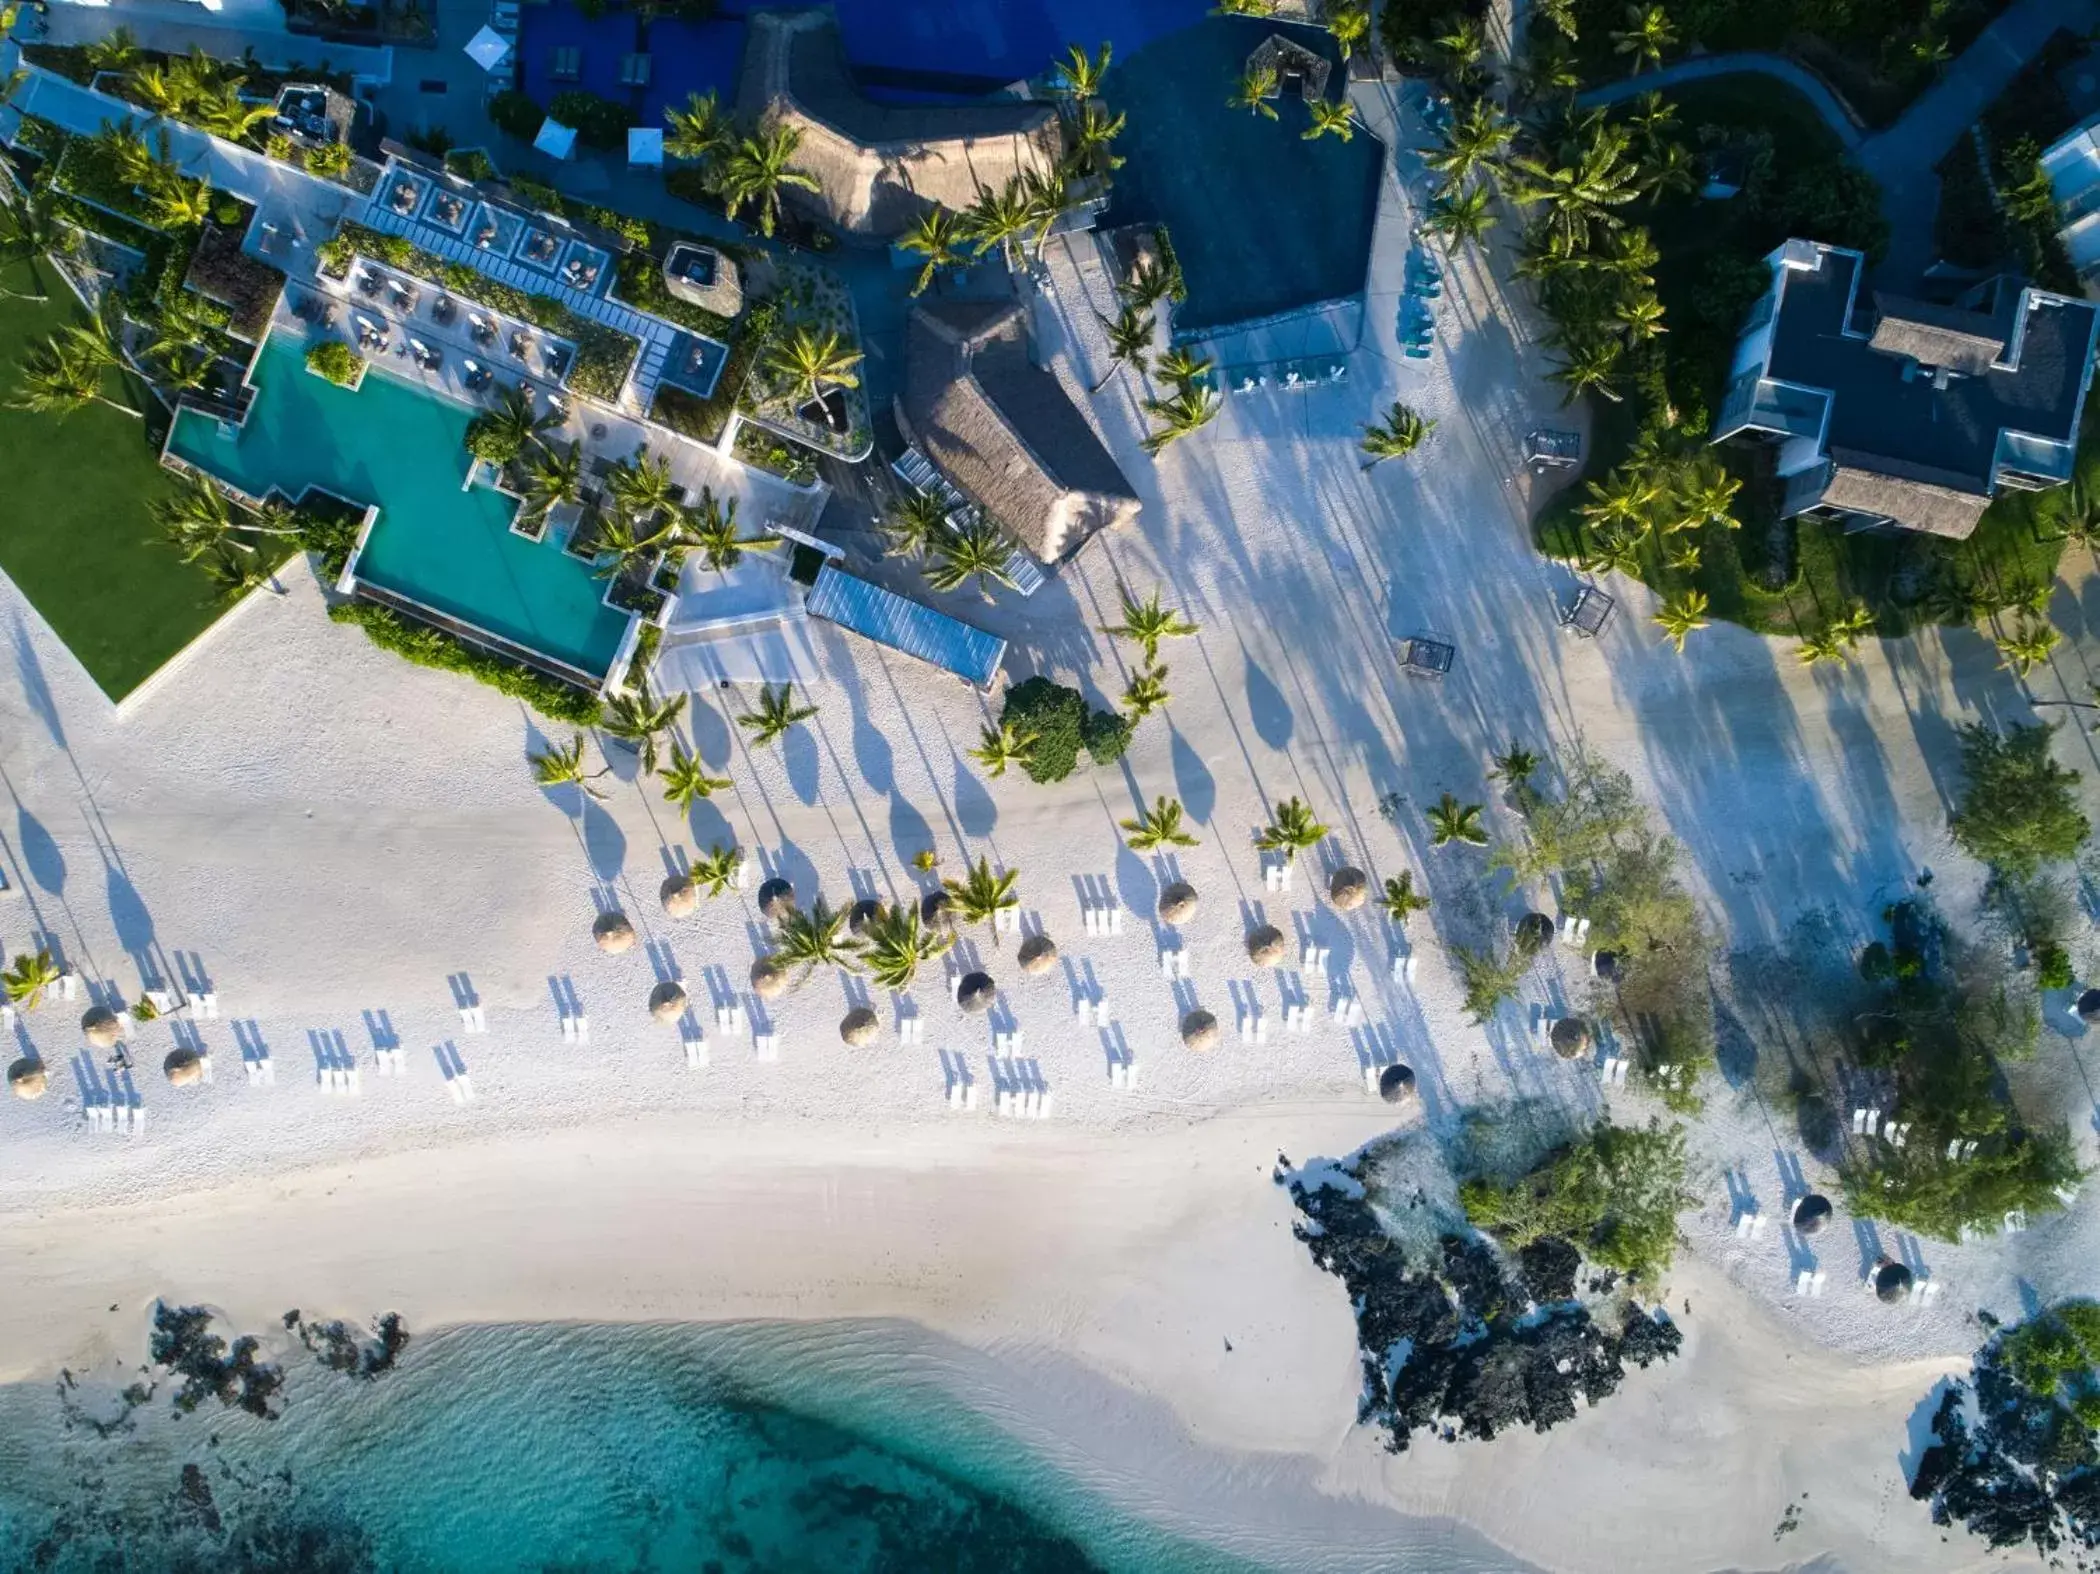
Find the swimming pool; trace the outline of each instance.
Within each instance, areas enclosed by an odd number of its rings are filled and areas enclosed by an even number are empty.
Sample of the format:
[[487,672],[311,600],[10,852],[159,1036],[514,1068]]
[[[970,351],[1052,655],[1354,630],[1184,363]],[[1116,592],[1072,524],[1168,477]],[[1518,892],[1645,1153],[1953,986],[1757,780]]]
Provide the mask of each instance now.
[[1360,294],[1366,277],[1383,163],[1382,146],[1360,126],[1347,145],[1330,136],[1304,141],[1310,110],[1295,96],[1276,100],[1277,121],[1229,107],[1227,97],[1252,52],[1273,33],[1325,56],[1332,65],[1327,97],[1341,97],[1344,73],[1331,37],[1319,29],[1237,17],[1213,17],[1117,61],[1105,82],[1103,98],[1128,121],[1116,148],[1127,160],[1116,174],[1104,228],[1133,223],[1166,223],[1185,276],[1187,299],[1173,310],[1176,337],[1196,336]]
[[187,409],[177,415],[167,450],[256,497],[276,488],[295,498],[311,485],[381,510],[355,567],[360,580],[599,678],[609,670],[630,621],[628,614],[603,605],[604,582],[550,541],[536,544],[510,531],[517,502],[484,486],[462,491],[466,460],[462,443],[471,412],[375,368],[355,394],[306,372],[299,336],[278,331],[265,343],[252,378],[258,390],[246,424],[228,437],[211,418]]

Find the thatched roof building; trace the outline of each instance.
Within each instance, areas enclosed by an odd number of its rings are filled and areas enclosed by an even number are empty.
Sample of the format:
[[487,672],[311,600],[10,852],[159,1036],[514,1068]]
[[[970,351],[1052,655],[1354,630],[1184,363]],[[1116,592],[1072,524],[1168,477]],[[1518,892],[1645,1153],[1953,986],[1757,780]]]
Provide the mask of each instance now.
[[1134,524],[1140,500],[1092,426],[1053,374],[1033,362],[1024,309],[1012,302],[945,302],[918,306],[910,320],[904,388],[895,405],[900,429],[955,485],[1007,529],[1029,554],[1048,565],[1069,557],[1099,529]]
[[829,9],[763,10],[751,12],[736,99],[739,112],[792,125],[802,133],[794,164],[818,179],[820,191],[791,195],[839,229],[875,236],[899,235],[934,201],[959,211],[976,202],[980,187],[1003,188],[1013,177],[1031,171],[1049,172],[1061,153],[1061,133],[1053,106],[1017,99],[958,104],[882,104],[864,97],[851,76],[835,17]]

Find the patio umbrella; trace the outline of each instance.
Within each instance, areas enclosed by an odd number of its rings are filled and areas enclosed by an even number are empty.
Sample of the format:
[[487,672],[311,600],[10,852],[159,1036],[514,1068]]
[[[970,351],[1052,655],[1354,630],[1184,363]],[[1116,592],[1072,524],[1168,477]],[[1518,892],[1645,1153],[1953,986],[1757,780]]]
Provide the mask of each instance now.
[[656,985],[649,998],[649,1008],[654,1019],[660,1022],[675,1021],[685,1013],[688,1002],[687,992],[677,980],[666,980]]
[[593,938],[600,949],[609,954],[620,954],[632,948],[636,938],[634,927],[624,914],[616,910],[603,913],[595,920],[592,929]]
[[1379,1078],[1378,1087],[1381,1098],[1389,1104],[1401,1104],[1415,1097],[1417,1092],[1415,1075],[1409,1066],[1398,1063],[1385,1067]]
[[511,46],[509,40],[489,26],[484,25],[464,48],[464,52],[486,72],[494,70],[509,55]]
[[1221,1031],[1215,1015],[1207,1010],[1197,1009],[1189,1012],[1182,1018],[1180,1029],[1183,1042],[1186,1048],[1194,1052],[1203,1053],[1214,1049],[1220,1041]]
[[1550,916],[1539,912],[1528,912],[1518,921],[1515,932],[1515,940],[1519,949],[1526,955],[1534,955],[1551,943],[1554,933],[1554,923]]
[[929,926],[948,920],[953,908],[953,898],[944,890],[936,890],[925,895],[921,900],[921,915],[923,923]]
[[1017,950],[1017,962],[1024,975],[1039,975],[1050,971],[1057,963],[1059,950],[1047,934],[1038,933],[1023,941]]
[[878,1040],[880,1031],[879,1020],[874,1010],[865,1006],[853,1008],[845,1015],[840,1024],[840,1035],[843,1042],[849,1046],[859,1048],[868,1047]]
[[789,981],[787,965],[770,956],[758,958],[751,967],[749,976],[753,993],[763,1000],[769,1001],[777,999],[787,990]]
[[878,899],[870,898],[855,902],[848,912],[848,930],[855,936],[863,935],[868,927],[886,914],[887,906]]
[[660,885],[660,900],[665,913],[672,918],[687,917],[695,911],[698,901],[698,891],[695,882],[687,875],[670,875]]
[[1818,1234],[1830,1224],[1833,1214],[1832,1205],[1827,1198],[1819,1194],[1810,1193],[1799,1199],[1792,1210],[1792,1222],[1797,1233],[1805,1237]]
[[1177,926],[1186,922],[1195,915],[1199,904],[1198,894],[1192,885],[1180,880],[1165,887],[1158,904],[1158,917],[1162,922]]
[[47,1074],[41,1062],[32,1058],[25,1057],[13,1062],[8,1073],[9,1088],[18,1099],[33,1101],[43,1096],[47,1087]]
[[1591,1047],[1591,1031],[1585,1019],[1578,1017],[1565,1017],[1554,1022],[1550,1031],[1550,1041],[1555,1052],[1561,1059],[1572,1060],[1586,1053]]
[[775,877],[764,882],[759,888],[757,900],[762,915],[769,921],[777,923],[796,908],[796,895],[792,883],[784,877]]
[[1905,1300],[1909,1295],[1914,1279],[1912,1271],[1900,1263],[1884,1260],[1877,1268],[1873,1277],[1873,1284],[1876,1295],[1885,1304],[1894,1304]]
[[1329,880],[1329,900],[1338,911],[1347,912],[1362,907],[1368,898],[1368,879],[1363,871],[1352,866],[1345,866],[1334,871]]
[[96,1006],[88,1010],[81,1019],[81,1030],[88,1043],[96,1048],[105,1049],[113,1048],[119,1041],[121,1030],[117,1014],[107,1006]]
[[202,1082],[204,1068],[201,1054],[187,1047],[174,1049],[164,1058],[163,1069],[166,1079],[172,1086],[183,1087]]
[[1263,924],[1248,934],[1247,949],[1250,960],[1257,966],[1273,966],[1281,963],[1286,955],[1286,943],[1283,933],[1273,925]]
[[961,980],[957,992],[957,1004],[968,1014],[982,1014],[989,1011],[997,995],[996,984],[989,974],[978,971],[966,974]]
[[2081,1020],[2089,1026],[2100,1022],[2100,988],[2092,988],[2084,991],[2078,998],[2076,1004],[2076,1011]]

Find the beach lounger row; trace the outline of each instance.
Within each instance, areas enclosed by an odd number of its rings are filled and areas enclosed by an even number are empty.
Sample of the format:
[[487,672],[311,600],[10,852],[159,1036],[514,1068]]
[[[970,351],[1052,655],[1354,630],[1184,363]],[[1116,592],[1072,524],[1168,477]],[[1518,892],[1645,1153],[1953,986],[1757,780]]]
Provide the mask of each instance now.
[[136,1137],[143,1134],[146,1122],[146,1111],[143,1107],[127,1103],[103,1103],[86,1105],[82,1115],[91,1132],[118,1134]]
[[1135,1091],[1139,1083],[1139,1066],[1135,1061],[1118,1059],[1110,1063],[1110,1079],[1111,1087],[1120,1091]]

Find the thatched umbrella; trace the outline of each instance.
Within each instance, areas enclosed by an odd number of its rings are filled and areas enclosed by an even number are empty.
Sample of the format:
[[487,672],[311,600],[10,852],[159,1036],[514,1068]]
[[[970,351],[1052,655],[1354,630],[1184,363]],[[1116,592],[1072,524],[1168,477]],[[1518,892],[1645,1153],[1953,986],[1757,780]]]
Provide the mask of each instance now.
[[1911,1270],[1900,1263],[1885,1259],[1876,1267],[1872,1283],[1877,1296],[1884,1304],[1894,1304],[1905,1300],[1910,1292],[1914,1277]]
[[851,935],[862,936],[869,927],[887,913],[886,905],[878,899],[869,898],[855,902],[849,910],[848,927]]
[[1250,960],[1257,966],[1272,966],[1280,964],[1286,955],[1286,942],[1283,933],[1273,925],[1264,924],[1251,931],[1247,937],[1247,949]]
[[608,954],[620,954],[632,948],[636,938],[635,928],[624,914],[616,910],[603,913],[593,922],[592,933],[598,947]]
[[1198,909],[1199,899],[1195,888],[1186,882],[1176,881],[1167,886],[1160,896],[1157,911],[1159,919],[1165,924],[1180,925],[1192,918]]
[[876,1042],[880,1033],[879,1020],[875,1011],[868,1007],[863,1006],[852,1008],[842,1019],[839,1030],[842,1041],[849,1046],[857,1048],[868,1047]]
[[1017,963],[1023,973],[1029,975],[1040,975],[1054,968],[1059,958],[1056,945],[1047,934],[1038,933],[1029,937],[1022,942],[1017,951]]
[[1553,1050],[1561,1059],[1574,1060],[1589,1051],[1592,1040],[1589,1024],[1582,1017],[1564,1017],[1554,1022],[1550,1031],[1550,1039]]
[[1831,1222],[1833,1215],[1832,1205],[1827,1198],[1819,1194],[1810,1193],[1799,1199],[1792,1210],[1792,1224],[1797,1233],[1803,1236],[1813,1236],[1824,1230]]
[[1620,968],[1618,954],[1608,950],[1599,950],[1592,955],[1592,970],[1595,977],[1608,982],[1618,979]]
[[1378,1081],[1378,1088],[1381,1098],[1389,1104],[1402,1104],[1417,1096],[1416,1078],[1412,1068],[1404,1064],[1396,1063],[1383,1068]]
[[997,995],[996,984],[989,974],[979,971],[965,974],[960,982],[957,993],[957,1003],[966,1013],[981,1014],[989,1011]]
[[1207,1010],[1197,1009],[1187,1013],[1181,1021],[1181,1035],[1186,1048],[1195,1052],[1207,1052],[1215,1048],[1221,1039],[1221,1030],[1215,1015]]
[[1347,912],[1363,907],[1368,898],[1368,879],[1364,871],[1353,866],[1345,866],[1334,871],[1329,880],[1329,901],[1338,911]]
[[2076,1011],[2081,1020],[2088,1025],[2100,1024],[2100,988],[2091,988],[2084,991],[2079,997],[2076,1003]]
[[27,1101],[32,1101],[43,1096],[47,1088],[47,1074],[41,1062],[33,1058],[25,1057],[13,1062],[8,1073],[8,1084],[15,1097]]
[[753,992],[762,1000],[770,1001],[777,999],[786,992],[789,984],[788,966],[769,954],[753,962],[749,976]]
[[796,907],[796,895],[791,882],[783,877],[775,877],[764,882],[759,888],[757,900],[761,913],[768,921],[777,923]]
[[166,1079],[172,1086],[183,1087],[202,1082],[204,1068],[201,1055],[196,1051],[187,1047],[174,1049],[164,1059],[163,1068]]
[[116,1012],[106,1006],[94,1006],[81,1017],[81,1030],[89,1045],[101,1049],[115,1048],[121,1035],[120,1021]]
[[687,993],[680,982],[673,980],[666,980],[656,985],[649,998],[649,1009],[656,1021],[667,1022],[676,1020],[685,1013],[688,1002]]
[[947,921],[953,910],[953,899],[945,889],[938,889],[926,894],[921,900],[920,906],[922,922],[929,927]]
[[674,875],[665,878],[660,887],[660,901],[666,915],[673,918],[681,918],[691,915],[696,909],[699,897],[697,885],[689,875]]
[[1536,911],[1527,913],[1516,923],[1515,940],[1518,949],[1527,955],[1534,955],[1551,943],[1554,933],[1554,923],[1550,916]]

